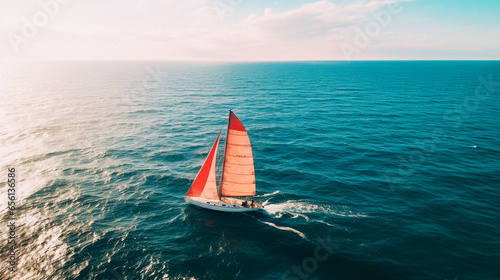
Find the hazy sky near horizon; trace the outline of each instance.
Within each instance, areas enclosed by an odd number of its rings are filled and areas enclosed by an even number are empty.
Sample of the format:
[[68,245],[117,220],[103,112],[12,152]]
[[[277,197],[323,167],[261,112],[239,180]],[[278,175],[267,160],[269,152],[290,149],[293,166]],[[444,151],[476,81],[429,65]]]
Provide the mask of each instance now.
[[500,59],[500,0],[474,0],[343,0],[317,1],[209,0],[0,0],[0,33],[0,59],[57,59],[190,60],[241,60],[245,61],[304,60],[448,59]]

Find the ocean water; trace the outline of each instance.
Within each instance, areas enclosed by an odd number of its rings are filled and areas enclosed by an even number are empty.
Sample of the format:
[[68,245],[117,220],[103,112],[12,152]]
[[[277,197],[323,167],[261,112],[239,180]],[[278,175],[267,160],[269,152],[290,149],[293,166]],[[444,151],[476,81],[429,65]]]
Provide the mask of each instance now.
[[[235,63],[70,61],[71,62],[8,62],[1,65],[0,104],[0,194],[2,223],[0,239],[0,279],[12,279],[392,279],[500,279],[500,61],[426,61]],[[218,213],[187,206],[183,199],[219,131],[225,129],[229,109],[233,110],[247,128],[253,145],[258,199],[266,202],[266,213],[240,214]],[[16,168],[15,204],[15,272],[10,271],[9,222],[7,183],[9,167]]]

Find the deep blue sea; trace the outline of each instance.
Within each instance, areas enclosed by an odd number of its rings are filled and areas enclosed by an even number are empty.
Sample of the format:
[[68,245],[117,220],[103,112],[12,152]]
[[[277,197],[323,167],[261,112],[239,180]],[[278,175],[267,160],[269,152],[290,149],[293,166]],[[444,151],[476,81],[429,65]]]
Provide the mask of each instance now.
[[[0,279],[315,279],[340,280],[363,279],[398,280],[404,279],[479,280],[500,279],[500,61],[399,61],[237,63],[72,61],[32,62],[2,62],[0,92],[0,194],[2,222],[0,240]],[[228,111],[232,109],[247,128],[253,146],[258,200],[266,202],[266,213],[241,214],[221,213],[189,207],[183,199],[220,130],[226,130]],[[8,170],[15,166],[15,272],[9,271],[9,250]]]

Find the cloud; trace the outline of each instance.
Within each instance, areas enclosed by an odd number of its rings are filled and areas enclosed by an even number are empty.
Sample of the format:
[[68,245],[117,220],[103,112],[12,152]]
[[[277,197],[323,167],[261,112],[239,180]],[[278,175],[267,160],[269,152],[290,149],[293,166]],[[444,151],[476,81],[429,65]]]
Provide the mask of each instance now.
[[[319,1],[303,5],[297,8],[278,13],[269,8],[263,9],[261,15],[252,14],[239,19],[225,17],[222,21],[212,2],[205,1],[188,7],[180,7],[180,2],[170,1],[169,6],[177,6],[173,10],[178,11],[184,8],[185,23],[166,26],[160,28],[130,32],[119,32],[123,36],[135,41],[162,45],[166,53],[173,55],[175,48],[180,49],[192,56],[216,59],[241,59],[247,56],[258,59],[271,60],[301,57],[307,59],[332,58],[341,57],[336,51],[339,43],[346,38],[352,37],[352,31],[349,27],[362,23],[373,20],[371,13],[384,8],[388,5],[403,1],[389,0],[377,0],[373,1],[358,1],[342,5],[337,4],[326,1]],[[189,8],[194,8],[188,13]]]
[[209,18],[218,16],[218,14],[217,10],[213,7],[201,7],[191,14],[194,16],[199,17],[207,17]]
[[[356,47],[355,40],[359,30],[364,30],[378,20],[373,13],[381,14],[389,10],[391,4],[415,1],[411,0],[351,0],[335,1],[313,0],[306,4],[293,4],[300,1],[270,1],[188,0],[105,0],[74,1],[62,7],[60,12],[26,44],[22,45],[20,53],[14,53],[8,39],[9,32],[21,34],[23,26],[23,16],[31,20],[35,12],[40,9],[36,1],[7,1],[5,9],[0,9],[0,32],[4,35],[0,39],[0,58],[29,58],[138,59],[273,60],[345,59],[340,47],[344,42]],[[394,13],[391,24],[384,25],[373,35],[354,57],[354,59],[401,58],[427,57],[432,58],[445,57],[446,52],[457,53],[463,50],[465,57],[498,57],[498,26],[494,22],[487,24],[473,23],[468,30],[461,21],[446,22],[439,18],[432,18],[420,9],[422,5],[400,6],[405,8],[402,14]],[[218,3],[234,4],[227,9],[221,9]],[[435,8],[440,4],[428,4],[429,7]]]
[[385,6],[393,3],[413,1],[413,0],[376,0],[372,1],[363,1],[343,6],[325,1],[320,1],[302,5],[301,7],[280,13],[273,13],[271,9],[266,9],[263,15],[259,16],[252,13],[243,23],[243,25],[258,31],[264,36],[278,38],[282,39],[287,38],[291,39],[306,38],[329,35],[336,29],[355,25],[366,21],[372,19],[370,13],[381,9]]

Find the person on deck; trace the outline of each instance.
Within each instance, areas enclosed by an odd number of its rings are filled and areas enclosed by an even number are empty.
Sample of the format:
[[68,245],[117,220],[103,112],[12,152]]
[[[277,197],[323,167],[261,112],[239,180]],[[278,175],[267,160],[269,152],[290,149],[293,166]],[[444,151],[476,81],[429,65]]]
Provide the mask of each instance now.
[[248,202],[245,200],[242,204],[243,207],[247,207],[248,206]]

